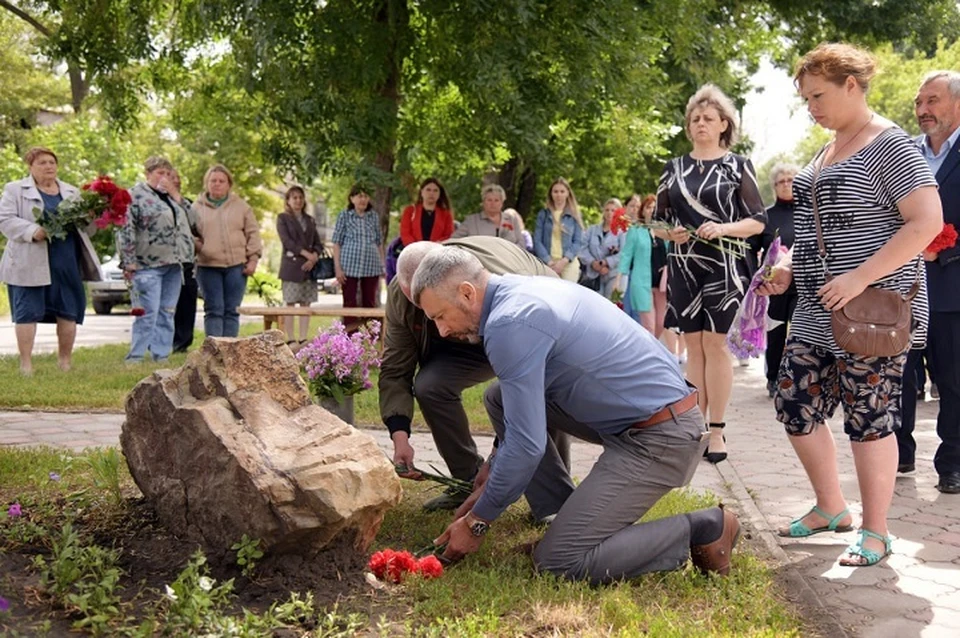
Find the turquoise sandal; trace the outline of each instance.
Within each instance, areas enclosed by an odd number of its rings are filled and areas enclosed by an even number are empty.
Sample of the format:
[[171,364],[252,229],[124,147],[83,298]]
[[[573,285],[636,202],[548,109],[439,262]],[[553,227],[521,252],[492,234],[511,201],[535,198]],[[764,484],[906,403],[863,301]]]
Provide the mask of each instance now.
[[[840,566],[858,567],[863,566],[871,566],[876,564],[884,558],[892,553],[892,536],[885,537],[866,529],[860,529],[859,538],[857,542],[847,548],[845,554],[862,558],[864,562],[848,560],[845,560],[843,556],[839,561]],[[884,552],[882,553],[863,547],[867,538],[871,538],[881,541],[884,545]]]
[[[850,513],[846,508],[834,517],[832,517],[815,505],[807,514],[791,522],[787,532],[777,531],[781,537],[799,538],[806,537],[820,533],[827,532],[833,532],[842,533],[854,530],[853,526],[849,524],[840,526],[839,522]],[[811,512],[815,513],[828,521],[826,526],[811,528],[802,522],[803,518],[807,516]]]

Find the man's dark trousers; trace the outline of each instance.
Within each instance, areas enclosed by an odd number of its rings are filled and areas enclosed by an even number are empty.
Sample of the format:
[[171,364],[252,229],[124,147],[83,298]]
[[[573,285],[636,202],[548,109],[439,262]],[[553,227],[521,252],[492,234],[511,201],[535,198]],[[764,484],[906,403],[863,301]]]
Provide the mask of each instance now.
[[898,465],[909,465],[915,463],[916,443],[913,434],[915,427],[919,386],[919,380],[916,370],[922,360],[924,353],[924,349],[910,349],[903,370],[901,394],[901,416],[900,427],[895,431],[898,445],[899,458]]
[[183,263],[183,282],[177,304],[174,319],[175,326],[173,344],[173,352],[185,352],[193,342],[195,322],[197,308],[198,286],[193,263]]
[[940,396],[940,406],[937,422],[937,430],[941,443],[934,458],[934,464],[939,476],[952,472],[960,472],[960,312],[931,312],[929,329],[930,363],[932,374],[936,381]]
[[[430,357],[420,368],[414,381],[414,393],[421,412],[429,428],[440,456],[444,459],[452,476],[462,480],[472,480],[483,462],[470,431],[470,423],[462,402],[462,391],[494,378],[494,373],[484,353],[482,346],[438,341]],[[570,438],[567,434],[551,432],[559,453],[568,470],[570,466]],[[542,512],[540,518],[558,510]]]

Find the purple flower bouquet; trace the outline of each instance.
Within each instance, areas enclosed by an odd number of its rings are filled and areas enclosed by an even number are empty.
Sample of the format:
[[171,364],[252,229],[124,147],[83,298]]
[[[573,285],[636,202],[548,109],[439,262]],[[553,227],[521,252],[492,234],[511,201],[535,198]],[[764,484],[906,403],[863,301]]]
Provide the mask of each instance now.
[[304,370],[311,393],[318,398],[331,397],[341,404],[344,398],[371,387],[370,370],[380,366],[379,349],[377,343],[380,331],[380,323],[374,320],[352,334],[348,334],[343,324],[335,320],[330,328],[320,334],[296,353],[296,357]]
[[769,301],[767,296],[757,294],[757,288],[770,279],[773,268],[780,257],[787,250],[782,245],[779,237],[776,237],[765,254],[762,265],[753,276],[726,340],[729,349],[739,359],[761,356],[766,347],[766,313]]

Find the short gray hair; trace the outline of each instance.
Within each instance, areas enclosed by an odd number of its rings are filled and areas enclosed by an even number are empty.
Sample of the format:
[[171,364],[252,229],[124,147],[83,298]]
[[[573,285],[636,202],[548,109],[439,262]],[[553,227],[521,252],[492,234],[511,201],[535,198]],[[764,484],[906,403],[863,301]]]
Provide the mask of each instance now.
[[478,258],[460,247],[445,246],[431,252],[421,262],[412,280],[412,292],[413,302],[419,307],[422,293],[429,288],[442,297],[453,298],[456,286],[465,281],[475,284],[482,283],[485,270]]
[[954,99],[960,99],[960,73],[948,70],[934,70],[925,75],[921,83],[921,88],[931,82],[940,79],[946,79],[949,91]]
[[173,170],[173,166],[171,162],[162,156],[151,156],[145,161],[144,166],[145,173],[149,174],[158,169],[162,169]]
[[503,188],[498,184],[488,184],[482,188],[481,193],[481,199],[485,198],[487,194],[492,193],[497,193],[504,201],[506,198],[506,194]]
[[795,176],[800,172],[800,168],[796,165],[792,163],[777,163],[772,169],[770,175],[771,184],[775,187],[778,180],[785,172]]
[[398,258],[396,276],[402,288],[409,287],[413,279],[414,275],[424,258],[432,252],[442,247],[441,245],[430,241],[418,241],[404,247]]

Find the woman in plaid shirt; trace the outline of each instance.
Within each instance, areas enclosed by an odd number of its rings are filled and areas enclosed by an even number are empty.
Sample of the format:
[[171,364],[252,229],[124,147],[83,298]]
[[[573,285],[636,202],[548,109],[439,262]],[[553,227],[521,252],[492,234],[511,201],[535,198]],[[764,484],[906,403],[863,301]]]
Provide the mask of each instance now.
[[[370,208],[370,196],[362,185],[356,184],[350,189],[348,207],[338,215],[333,236],[333,252],[336,278],[342,287],[343,308],[357,307],[358,288],[360,292],[360,307],[376,307],[380,278],[384,271],[384,253],[378,213]],[[343,317],[347,329],[355,329],[359,321],[356,317]]]

